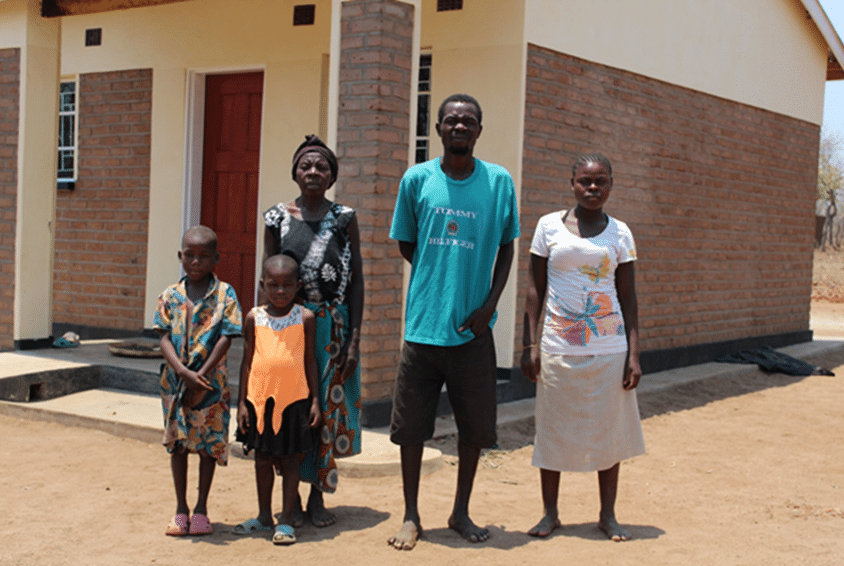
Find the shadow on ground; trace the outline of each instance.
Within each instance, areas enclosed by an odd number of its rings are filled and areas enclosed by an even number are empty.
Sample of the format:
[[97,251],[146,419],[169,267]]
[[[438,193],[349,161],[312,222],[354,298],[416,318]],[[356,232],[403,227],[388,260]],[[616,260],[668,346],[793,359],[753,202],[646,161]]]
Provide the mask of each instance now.
[[[802,381],[805,376],[792,376],[779,373],[768,373],[757,369],[733,375],[713,377],[675,386],[659,391],[652,391],[638,397],[641,419],[663,414],[697,408],[712,402],[756,392],[775,387],[783,387]],[[503,451],[515,450],[532,444],[535,431],[533,417],[509,423],[498,424],[498,444],[493,450],[484,450],[484,458],[496,450]],[[457,456],[457,435],[453,434],[431,440],[426,444],[441,451],[444,455]]]

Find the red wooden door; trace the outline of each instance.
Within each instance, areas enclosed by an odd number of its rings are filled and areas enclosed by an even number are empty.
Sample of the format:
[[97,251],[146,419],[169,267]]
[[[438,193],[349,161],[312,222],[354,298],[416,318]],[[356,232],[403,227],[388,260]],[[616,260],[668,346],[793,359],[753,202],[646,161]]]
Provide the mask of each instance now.
[[260,137],[262,108],[263,72],[206,76],[205,122],[201,216],[201,223],[216,231],[221,259],[215,271],[219,278],[233,286],[245,313],[253,306],[255,285],[256,238]]

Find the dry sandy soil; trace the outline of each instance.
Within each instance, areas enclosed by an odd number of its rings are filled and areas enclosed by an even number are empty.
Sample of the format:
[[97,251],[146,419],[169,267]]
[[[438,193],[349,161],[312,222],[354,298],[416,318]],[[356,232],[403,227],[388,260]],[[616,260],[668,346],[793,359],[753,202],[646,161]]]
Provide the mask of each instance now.
[[824,252],[815,249],[813,265],[813,288],[812,301],[836,303],[844,303],[844,252],[831,250]]
[[[563,474],[560,505],[563,527],[543,541],[524,534],[541,517],[538,472],[530,466],[532,431],[530,423],[501,430],[501,450],[486,453],[479,468],[471,509],[475,522],[489,526],[493,536],[486,544],[469,544],[445,527],[456,477],[453,438],[436,443],[446,452],[447,465],[422,480],[421,501],[425,536],[415,550],[403,553],[388,547],[385,539],[399,527],[402,509],[399,477],[358,479],[342,478],[339,492],[326,500],[340,518],[337,525],[322,529],[308,525],[298,530],[299,542],[291,547],[274,547],[265,535],[240,538],[228,533],[234,525],[256,513],[254,478],[250,461],[232,458],[228,467],[218,469],[209,506],[215,535],[180,539],[162,535],[174,508],[168,457],[162,447],[114,437],[104,433],[0,416],[0,496],[5,518],[0,524],[0,564],[250,564],[270,560],[299,564],[319,564],[339,560],[346,564],[646,564],[651,566],[684,564],[753,565],[844,565],[844,366],[835,369],[838,376],[797,378],[757,373],[749,379],[708,382],[641,399],[647,454],[623,464],[617,513],[635,538],[627,543],[612,543],[596,528],[597,490],[595,474]],[[191,490],[195,485],[196,460],[191,460]]]
[[[216,534],[206,537],[176,539],[162,535],[174,508],[167,456],[163,448],[94,431],[1,417],[0,490],[5,520],[0,523],[0,564],[234,564],[278,560],[298,564],[323,564],[339,558],[344,564],[596,564],[841,565],[844,559],[844,370],[841,366],[836,377],[794,378],[778,375],[685,388],[672,396],[676,410],[664,411],[668,398],[643,401],[644,427],[648,453],[623,464],[617,512],[635,538],[627,543],[610,543],[596,527],[597,495],[595,474],[564,474],[561,489],[561,528],[544,541],[523,534],[540,518],[538,472],[530,466],[531,446],[485,454],[479,469],[471,509],[476,522],[490,526],[492,538],[481,546],[467,543],[445,527],[456,475],[453,456],[445,455],[450,464],[423,478],[421,497],[425,537],[411,553],[389,548],[385,540],[399,525],[402,510],[400,478],[342,479],[339,491],[326,499],[341,520],[335,525],[321,530],[309,525],[299,529],[299,542],[291,547],[273,547],[267,536],[237,537],[228,533],[232,527],[257,511],[251,462],[233,457],[228,467],[218,469],[209,507]],[[530,430],[505,430],[501,441],[509,446],[530,441]]]

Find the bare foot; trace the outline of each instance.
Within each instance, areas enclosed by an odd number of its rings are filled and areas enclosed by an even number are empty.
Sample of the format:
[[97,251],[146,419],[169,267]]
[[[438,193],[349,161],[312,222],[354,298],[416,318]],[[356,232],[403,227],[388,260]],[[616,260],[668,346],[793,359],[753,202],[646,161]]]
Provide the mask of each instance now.
[[599,520],[598,527],[605,532],[610,539],[617,542],[626,541],[632,537],[629,532],[620,526],[614,517],[605,518],[601,517]]
[[313,524],[318,527],[325,527],[335,523],[337,519],[335,515],[326,509],[324,505],[324,501],[321,492],[317,492],[316,496],[312,491],[307,504],[307,512],[310,519]]
[[467,516],[458,518],[453,515],[448,519],[448,526],[459,534],[469,542],[477,543],[486,541],[490,536],[489,529],[479,527]]
[[422,531],[421,526],[412,520],[407,520],[402,525],[398,533],[388,539],[388,544],[399,550],[410,550],[414,548],[418,539],[421,535]]
[[528,531],[529,536],[546,537],[551,534],[552,531],[561,526],[561,524],[556,514],[554,515],[546,514],[540,521],[538,524]]
[[306,517],[304,512],[302,508],[301,498],[297,495],[296,501],[293,507],[291,518],[291,524],[294,528],[298,528],[304,526]]

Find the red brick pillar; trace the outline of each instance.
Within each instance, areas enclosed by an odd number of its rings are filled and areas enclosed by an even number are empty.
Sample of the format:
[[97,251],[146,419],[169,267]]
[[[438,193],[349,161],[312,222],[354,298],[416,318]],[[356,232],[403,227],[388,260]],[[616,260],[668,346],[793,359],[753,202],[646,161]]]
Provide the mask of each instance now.
[[[343,3],[341,17],[341,55],[339,63],[339,102],[337,147],[340,169],[337,192],[337,201],[356,208],[360,227],[366,302],[361,340],[361,366],[363,406],[381,406],[391,397],[401,344],[402,282],[403,261],[398,252],[397,243],[389,239],[390,222],[400,179],[407,166],[410,125],[410,104],[414,9],[412,5],[392,0],[356,0]],[[373,421],[364,412],[364,420]]]
[[0,49],[0,212],[0,280],[0,350],[12,350],[14,342],[15,251],[17,196],[17,165],[18,145],[20,49]]

